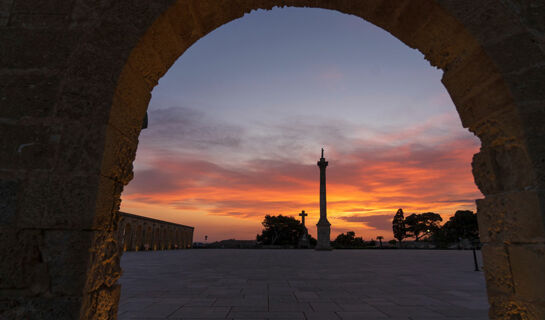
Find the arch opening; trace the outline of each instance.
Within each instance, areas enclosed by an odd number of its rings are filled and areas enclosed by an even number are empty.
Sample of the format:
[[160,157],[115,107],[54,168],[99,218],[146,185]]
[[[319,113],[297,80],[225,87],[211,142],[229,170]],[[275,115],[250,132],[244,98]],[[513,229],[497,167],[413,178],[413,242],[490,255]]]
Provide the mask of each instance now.
[[[59,28],[44,24],[39,34],[49,34],[39,41],[60,40],[60,45],[34,56],[30,49],[24,60],[15,52],[21,48],[34,48],[36,39],[18,25],[14,6],[0,19],[9,51],[7,72],[20,80],[23,95],[8,96],[7,100],[13,110],[2,123],[13,141],[5,140],[7,157],[3,159],[2,181],[12,215],[7,215],[2,251],[13,257],[12,262],[4,262],[9,273],[18,279],[31,279],[44,274],[38,260],[28,262],[35,267],[19,268],[19,264],[27,261],[27,248],[41,251],[47,264],[69,269],[76,264],[87,272],[51,274],[40,288],[21,280],[21,294],[8,300],[14,307],[3,314],[37,314],[53,303],[59,315],[86,318],[115,318],[119,288],[114,282],[119,277],[118,254],[114,248],[120,192],[132,177],[132,165],[142,122],[152,88],[171,65],[188,47],[210,31],[253,10],[268,9],[278,5],[319,7],[356,15],[388,31],[412,48],[420,50],[432,64],[445,72],[442,80],[456,106],[463,124],[482,139],[481,151],[472,159],[475,182],[485,197],[477,202],[482,236],[491,318],[503,319],[509,316],[532,319],[545,318],[544,279],[545,222],[542,191],[545,178],[543,164],[543,101],[542,80],[544,55],[542,50],[544,27],[529,13],[544,7],[538,3],[531,11],[528,4],[499,4],[492,8],[483,2],[407,1],[359,1],[341,2],[319,1],[262,1],[218,2],[181,0],[167,3],[151,1],[128,10],[126,4],[116,3],[102,7],[90,7],[78,1],[73,8],[62,8],[63,24],[70,24],[72,28]],[[45,109],[28,102],[19,109],[20,96],[31,96],[27,76],[51,85],[55,94],[43,98]],[[76,215],[58,204],[69,198],[77,202],[82,214]],[[34,204],[45,204],[49,210],[31,210]],[[64,243],[52,241],[60,235],[66,235]],[[72,259],[56,256],[55,252],[64,252]],[[32,121],[21,122],[21,116],[30,116]],[[8,283],[5,292],[17,287]],[[28,148],[29,140],[39,142]],[[56,152],[43,152],[48,146]],[[21,169],[32,173],[21,176]]]

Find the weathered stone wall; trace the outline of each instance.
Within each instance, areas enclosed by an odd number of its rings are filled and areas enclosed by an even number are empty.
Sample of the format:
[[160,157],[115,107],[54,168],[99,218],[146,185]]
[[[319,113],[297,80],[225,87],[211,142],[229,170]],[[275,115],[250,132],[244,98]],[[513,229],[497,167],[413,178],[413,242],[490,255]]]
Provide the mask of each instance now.
[[105,0],[100,2],[85,0],[2,0],[0,5],[0,314],[7,319],[111,319],[116,318],[119,287],[116,282],[120,274],[117,236],[120,193],[132,177],[132,167],[142,121],[154,86],[171,65],[189,46],[212,30],[255,9],[269,9],[276,5],[319,7],[356,15],[387,30],[409,46],[420,50],[431,63],[444,71],[443,82],[455,104],[464,126],[480,137],[483,146],[473,161],[475,181],[485,197],[478,201],[478,214],[492,319],[545,319],[545,47],[545,1],[541,0],[337,0]]
[[182,249],[191,248],[193,240],[193,236],[194,228],[187,226],[164,221],[132,214],[120,212],[120,220],[118,229],[117,240],[120,250],[125,251],[159,250]]

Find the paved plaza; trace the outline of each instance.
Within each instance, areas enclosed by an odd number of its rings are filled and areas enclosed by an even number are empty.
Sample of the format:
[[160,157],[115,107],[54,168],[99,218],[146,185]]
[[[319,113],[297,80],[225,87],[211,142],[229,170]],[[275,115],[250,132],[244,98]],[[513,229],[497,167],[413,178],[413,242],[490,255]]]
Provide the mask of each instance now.
[[[338,250],[327,252],[307,250],[193,249],[172,251],[126,252],[122,259],[123,275],[120,280],[122,291],[119,309],[119,319],[350,319],[402,319],[407,320],[430,319],[460,320],[487,319],[488,304],[483,273],[474,271],[472,251],[396,250]],[[482,264],[479,251],[479,264]]]

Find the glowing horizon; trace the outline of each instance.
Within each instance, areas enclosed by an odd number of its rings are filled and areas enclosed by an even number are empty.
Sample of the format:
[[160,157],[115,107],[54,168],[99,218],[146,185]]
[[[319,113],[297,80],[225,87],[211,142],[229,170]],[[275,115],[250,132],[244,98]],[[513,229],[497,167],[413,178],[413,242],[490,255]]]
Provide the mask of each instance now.
[[219,28],[190,48],[173,66],[154,91],[149,110],[150,128],[142,131],[135,166],[135,179],[126,188],[122,196],[123,211],[196,227],[194,241],[202,241],[204,234],[212,241],[234,238],[253,239],[261,230],[261,222],[266,214],[297,216],[302,209],[308,213],[307,224],[310,233],[316,237],[315,225],[319,217],[319,170],[316,165],[322,145],[329,164],[327,171],[328,217],[332,225],[332,239],[339,233],[352,230],[367,240],[382,235],[387,240],[392,238],[391,220],[399,207],[407,214],[431,211],[441,214],[445,220],[457,210],[475,210],[474,200],[481,196],[473,182],[470,163],[480,144],[477,138],[463,128],[450,98],[440,82],[441,72],[428,66],[422,56],[385,32],[357,18],[325,10],[289,8],[255,12]]

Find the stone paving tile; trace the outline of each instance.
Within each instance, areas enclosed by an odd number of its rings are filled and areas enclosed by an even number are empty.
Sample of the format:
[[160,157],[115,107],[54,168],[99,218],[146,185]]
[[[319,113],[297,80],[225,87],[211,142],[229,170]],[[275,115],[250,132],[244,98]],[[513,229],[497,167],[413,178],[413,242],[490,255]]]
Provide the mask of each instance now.
[[448,318],[455,317],[471,317],[479,319],[488,319],[488,309],[472,309],[456,306],[428,306],[427,308],[443,315]]
[[329,301],[329,299],[321,297],[315,292],[303,291],[297,291],[294,293],[298,301],[304,302],[307,301]]
[[341,319],[336,313],[332,312],[305,312],[305,316],[307,320],[339,320]]
[[254,318],[277,319],[305,319],[305,316],[303,312],[232,312],[229,314],[229,318],[236,318],[243,319]]
[[343,303],[338,303],[339,307],[340,307],[341,311],[349,311],[353,312],[357,311],[366,312],[375,312],[379,311],[378,309],[368,304],[364,303],[349,303],[351,304]]
[[337,304],[333,302],[311,302],[309,303],[313,311],[342,311],[343,309]]
[[184,306],[189,307],[203,307],[212,306],[215,302],[218,299],[214,298],[194,298],[185,303]]
[[215,301],[213,305],[216,306],[268,306],[269,303],[267,297],[261,297],[257,298],[251,297],[247,297],[249,298],[219,298]]
[[430,309],[416,306],[377,306],[376,308],[382,312],[390,317],[395,317],[408,316],[412,318],[414,317],[432,319],[443,319],[447,318],[443,315]]
[[472,256],[463,251],[395,250],[337,250],[330,252],[318,252],[311,250],[181,250],[175,251],[125,253],[122,259],[123,275],[120,280],[122,287],[119,309],[119,319],[241,319],[352,319],[427,320],[432,319],[481,320],[486,319],[488,306],[483,273],[472,271]]
[[231,311],[244,312],[267,312],[270,310],[269,309],[268,305],[257,305],[255,306],[233,306],[231,309]]
[[294,294],[286,294],[284,295],[272,294],[268,296],[268,301],[271,302],[290,303],[294,303],[298,302]]
[[160,303],[155,303],[144,308],[139,310],[130,310],[122,314],[122,318],[148,318],[153,319],[157,318],[164,319],[182,307],[182,304]]
[[173,313],[168,318],[226,318],[226,317],[230,310],[230,307],[188,307],[184,306]]
[[[365,320],[386,319],[390,319],[386,314],[376,311],[376,312],[354,311],[339,311],[341,312],[336,312],[340,317],[341,319],[346,320]],[[405,319],[406,320],[409,318]]]
[[313,311],[309,303],[305,302],[286,303],[284,302],[270,302],[269,305],[269,311],[292,311],[292,312],[296,311],[300,312],[309,311]]
[[141,310],[157,302],[158,301],[152,301],[149,300],[145,301],[130,301],[126,302],[122,301],[119,305],[118,312],[120,314],[124,313],[128,311],[136,311]]

